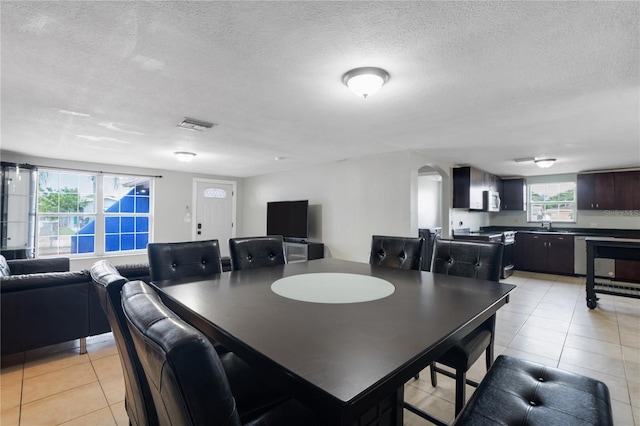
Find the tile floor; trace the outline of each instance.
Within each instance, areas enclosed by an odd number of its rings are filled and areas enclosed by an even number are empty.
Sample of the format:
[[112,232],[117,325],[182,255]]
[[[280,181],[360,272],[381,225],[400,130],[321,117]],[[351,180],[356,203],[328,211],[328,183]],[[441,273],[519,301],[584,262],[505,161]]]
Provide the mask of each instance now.
[[[517,356],[580,373],[604,381],[609,387],[612,398],[615,424],[619,426],[640,426],[640,300],[613,296],[601,295],[598,308],[590,311],[585,305],[584,278],[524,273],[517,273],[505,281],[519,286],[512,294],[510,303],[499,311],[496,330],[496,352]],[[0,381],[1,409],[0,425],[4,426],[19,425],[128,425],[128,420],[124,407],[124,385],[120,363],[111,333],[88,339],[87,354],[79,355],[76,341],[2,358]],[[438,388],[431,388],[427,369],[418,380],[411,380],[405,387],[405,399],[443,419],[451,421],[454,415],[454,381],[440,374]],[[471,378],[479,380],[485,375],[483,356],[469,372]],[[405,425],[423,425],[428,423],[405,410]],[[468,395],[474,391],[468,387]]]

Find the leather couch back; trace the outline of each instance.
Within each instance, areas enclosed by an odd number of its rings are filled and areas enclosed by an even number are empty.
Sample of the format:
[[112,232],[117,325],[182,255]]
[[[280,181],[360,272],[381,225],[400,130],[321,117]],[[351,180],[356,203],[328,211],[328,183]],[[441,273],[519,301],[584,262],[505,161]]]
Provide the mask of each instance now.
[[207,277],[222,272],[221,258],[218,240],[209,240],[205,241],[194,241],[171,243],[150,243],[147,248],[150,265],[151,277],[151,281],[158,281],[191,277]]
[[406,269],[421,270],[421,264],[422,248],[425,241],[421,238],[411,238],[373,235],[372,240],[369,264]]
[[187,324],[165,306],[155,292],[147,285],[140,281],[126,283],[122,290],[123,307],[134,343],[152,391],[161,425],[178,425],[183,426],[209,424],[240,425],[240,420],[225,372],[219,357],[210,342],[199,332]]
[[55,272],[68,272],[70,269],[70,260],[66,257],[60,257],[56,258],[19,259],[6,261],[12,275],[16,275]]
[[242,270],[286,264],[284,252],[284,242],[282,236],[264,236],[262,237],[253,237],[233,238],[229,240],[229,245],[232,270]]
[[123,285],[129,280],[119,274],[118,270],[106,260],[102,260],[95,263],[90,270],[94,288],[113,332],[124,373],[125,385],[125,404],[129,419],[132,425],[141,426],[157,424],[157,416],[150,388],[136,352],[121,304],[121,292]]
[[437,273],[479,279],[494,281],[499,281],[502,268],[502,257],[503,247],[502,243],[478,242],[438,239],[435,239],[435,243],[431,271]]

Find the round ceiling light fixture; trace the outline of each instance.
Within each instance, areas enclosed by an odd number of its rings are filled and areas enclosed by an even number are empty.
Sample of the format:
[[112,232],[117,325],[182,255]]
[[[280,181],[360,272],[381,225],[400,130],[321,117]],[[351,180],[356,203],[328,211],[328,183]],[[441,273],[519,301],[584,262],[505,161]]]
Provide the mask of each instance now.
[[373,67],[361,67],[349,71],[343,75],[342,81],[350,90],[366,99],[367,97],[376,93],[389,79],[389,75],[384,69]]
[[551,158],[539,159],[536,158],[534,161],[537,166],[541,168],[548,168],[552,166],[555,162],[556,160],[555,158]]
[[174,152],[174,154],[180,162],[190,162],[195,158],[196,154],[192,152],[186,152],[182,151],[180,152]]

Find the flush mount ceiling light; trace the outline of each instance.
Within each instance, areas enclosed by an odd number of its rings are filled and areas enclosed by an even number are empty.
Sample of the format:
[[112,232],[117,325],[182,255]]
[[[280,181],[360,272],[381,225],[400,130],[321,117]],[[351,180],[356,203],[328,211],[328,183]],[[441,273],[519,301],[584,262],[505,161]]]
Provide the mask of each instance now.
[[365,98],[376,93],[389,79],[389,74],[383,69],[372,67],[363,67],[351,70],[344,74],[342,80],[345,85],[356,94]]
[[174,152],[174,154],[180,162],[189,162],[193,160],[196,155],[195,153],[191,152],[187,152],[181,151],[183,152]]
[[555,162],[556,160],[555,158],[551,158],[539,159],[536,158],[534,161],[537,166],[541,168],[548,168],[552,166]]

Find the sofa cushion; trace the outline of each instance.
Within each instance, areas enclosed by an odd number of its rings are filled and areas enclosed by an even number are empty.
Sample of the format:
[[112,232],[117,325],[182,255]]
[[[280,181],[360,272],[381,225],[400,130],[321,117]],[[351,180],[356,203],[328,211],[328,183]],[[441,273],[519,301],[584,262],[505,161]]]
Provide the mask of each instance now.
[[10,276],[10,269],[8,264],[4,256],[0,255],[0,277],[6,277]]

